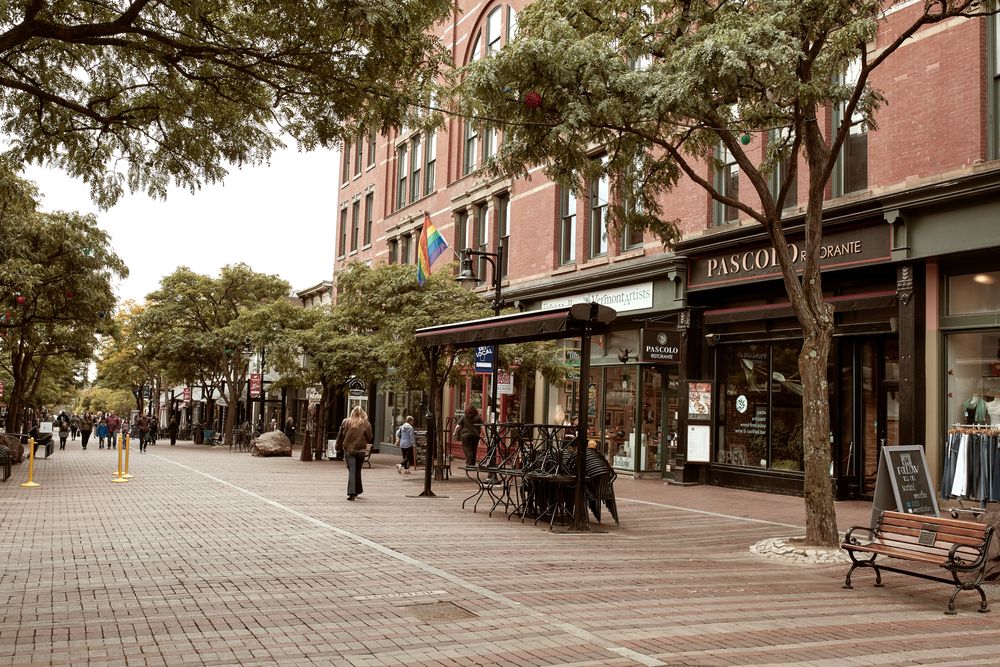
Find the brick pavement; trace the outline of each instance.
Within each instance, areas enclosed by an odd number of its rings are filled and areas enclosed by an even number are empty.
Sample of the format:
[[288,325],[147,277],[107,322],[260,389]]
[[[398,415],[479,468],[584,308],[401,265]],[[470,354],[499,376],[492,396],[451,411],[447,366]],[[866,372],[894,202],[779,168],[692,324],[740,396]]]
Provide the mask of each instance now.
[[[28,468],[22,464],[0,490],[0,665],[731,665],[764,664],[831,665],[996,664],[1000,649],[1000,627],[994,614],[975,614],[976,594],[960,594],[958,616],[943,616],[949,590],[943,585],[887,573],[885,588],[872,588],[869,572],[858,575],[853,592],[841,589],[845,567],[765,561],[747,547],[766,538],[802,535],[802,499],[709,487],[668,486],[657,480],[618,480],[615,486],[622,526],[604,525],[591,534],[571,534],[459,508],[472,487],[467,480],[435,483],[438,499],[412,498],[422,488],[422,474],[397,475],[391,457],[375,455],[375,468],[364,471],[365,494],[354,503],[346,502],[346,470],[341,463],[258,458],[190,444],[158,445],[132,459],[130,484],[111,484],[115,452],[80,448],[76,442],[36,466],[37,490],[20,489]],[[838,503],[840,528],[867,520],[867,503]]]

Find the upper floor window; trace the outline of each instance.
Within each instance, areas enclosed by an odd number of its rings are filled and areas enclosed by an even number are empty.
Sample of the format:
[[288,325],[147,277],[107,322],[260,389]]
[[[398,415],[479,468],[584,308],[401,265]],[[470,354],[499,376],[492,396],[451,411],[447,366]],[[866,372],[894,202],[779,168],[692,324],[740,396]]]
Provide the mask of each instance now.
[[608,247],[607,232],[607,221],[609,190],[609,180],[606,174],[603,174],[591,182],[589,196],[590,213],[589,228],[589,257],[597,257],[607,254]]
[[396,207],[398,209],[406,205],[408,169],[407,156],[407,144],[403,144],[397,148],[397,158],[396,162],[397,176]]
[[354,175],[357,176],[361,174],[364,148],[364,143],[361,137],[359,136],[355,144],[354,169]]
[[342,184],[345,184],[349,182],[350,174],[351,142],[345,142],[343,146],[342,163]]
[[398,239],[390,239],[388,242],[388,264],[395,264],[399,263],[399,246]]
[[[488,208],[485,203],[474,207],[473,233],[474,245],[475,250],[482,252],[488,252],[489,248],[488,219],[487,220]],[[487,261],[485,256],[478,256],[477,276],[480,282],[485,282],[487,273]]]
[[[779,161],[775,166],[771,175],[769,186],[772,196],[777,197],[781,187],[786,180],[791,180],[782,208],[792,208],[797,206],[798,176],[794,160],[789,156]],[[772,131],[769,137],[770,141],[786,145],[791,145],[791,128],[781,128]]]
[[477,130],[471,121],[467,120],[465,124],[464,154],[463,161],[463,175],[467,175],[473,172],[478,166],[478,149],[479,143]]
[[376,130],[371,130],[368,135],[367,148],[367,167],[371,168],[375,165],[377,141]]
[[401,264],[411,264],[411,238],[409,234],[405,234],[400,237],[399,250]]
[[[641,185],[640,165],[637,161],[622,178],[623,190],[621,194],[622,203],[625,214],[642,213],[643,209],[639,196],[639,189]],[[639,227],[626,223],[623,229],[620,241],[619,250],[624,251],[643,246],[644,240],[644,230]]]
[[499,50],[501,45],[502,36],[503,12],[503,7],[498,6],[489,13],[487,20],[486,41],[486,53],[489,55]]
[[478,60],[482,57],[482,32],[477,32],[474,39],[471,53],[469,59],[471,63]]
[[421,197],[422,180],[421,176],[423,165],[423,147],[420,135],[415,135],[410,142],[410,202],[412,203]]
[[498,242],[503,248],[503,253],[502,260],[499,272],[501,277],[506,277],[508,273],[510,250],[510,198],[508,194],[503,194],[496,199],[497,211],[497,234]]
[[432,193],[435,187],[436,151],[436,133],[429,132],[426,139],[424,152],[425,156],[424,179],[424,195],[428,195]]
[[[718,162],[715,175],[715,189],[720,194],[735,200],[739,201],[739,184],[740,168],[732,154],[724,145],[720,144],[716,150],[716,158]],[[738,221],[738,209],[732,206],[728,206],[716,201],[714,205],[714,221],[716,225]]]
[[510,41],[516,37],[517,31],[517,15],[516,11],[513,7],[509,6],[507,8],[507,40]]
[[[867,128],[862,114],[856,113],[852,117],[850,126],[840,154],[834,176],[834,195],[837,196],[868,189],[868,153]],[[854,61],[848,68],[843,77],[843,83],[849,87],[856,85],[860,74],[860,61]],[[844,109],[841,105],[836,110],[834,121],[837,126],[843,119]]]
[[368,192],[365,196],[364,230],[363,241],[364,245],[368,246],[372,243],[374,194],[373,192]]
[[346,255],[347,247],[347,236],[348,214],[348,210],[346,204],[340,211],[338,243],[337,253],[339,257],[343,257]]
[[491,158],[496,154],[499,138],[499,132],[497,128],[493,126],[485,128],[483,135],[483,157],[484,161]]
[[564,265],[576,261],[576,217],[577,205],[576,196],[570,188],[561,187],[560,197],[559,263]]
[[351,251],[356,251],[358,248],[359,233],[360,225],[360,200],[355,200],[352,205],[351,220],[351,243],[350,247]]
[[455,247],[458,252],[469,247],[467,234],[468,222],[468,214],[465,209],[457,213],[455,221]]

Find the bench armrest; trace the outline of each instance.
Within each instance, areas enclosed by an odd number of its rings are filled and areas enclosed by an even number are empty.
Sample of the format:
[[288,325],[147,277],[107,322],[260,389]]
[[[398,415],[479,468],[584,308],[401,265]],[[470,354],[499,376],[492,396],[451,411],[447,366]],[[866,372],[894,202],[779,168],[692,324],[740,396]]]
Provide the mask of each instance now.
[[854,526],[849,529],[844,538],[843,543],[846,544],[852,544],[856,545],[860,544],[858,538],[854,536],[855,531],[866,533],[868,542],[872,542],[875,540],[876,532],[870,526]]
[[[945,567],[950,570],[964,572],[968,572],[977,570],[983,567],[988,555],[990,542],[993,536],[993,530],[990,526],[986,532],[985,538],[982,543],[977,547],[966,545],[955,544],[950,548],[948,556],[948,561]],[[977,554],[974,560],[971,561],[957,558],[957,553],[958,549],[963,547],[968,549],[972,548],[977,550]]]

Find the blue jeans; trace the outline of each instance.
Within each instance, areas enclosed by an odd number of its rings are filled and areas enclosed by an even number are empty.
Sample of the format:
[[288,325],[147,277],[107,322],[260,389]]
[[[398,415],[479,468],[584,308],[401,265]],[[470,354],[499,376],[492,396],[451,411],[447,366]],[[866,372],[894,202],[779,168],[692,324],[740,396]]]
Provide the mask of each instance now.
[[348,481],[347,496],[363,494],[363,488],[361,474],[361,470],[364,460],[365,452],[345,452],[348,469]]

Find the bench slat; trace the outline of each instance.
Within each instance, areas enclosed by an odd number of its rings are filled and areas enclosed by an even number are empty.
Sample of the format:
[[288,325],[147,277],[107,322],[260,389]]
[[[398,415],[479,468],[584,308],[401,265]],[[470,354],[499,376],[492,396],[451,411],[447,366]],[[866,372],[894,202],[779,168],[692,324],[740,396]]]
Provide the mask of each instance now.
[[960,537],[982,540],[985,536],[987,526],[983,523],[937,517],[929,517],[893,512],[884,512],[879,525],[886,526],[894,526],[919,531],[925,529],[925,526],[933,526],[933,529],[940,533]]
[[873,543],[868,545],[845,545],[844,548],[849,550],[880,554],[888,556],[907,560],[923,562],[936,565],[943,565],[947,562],[947,558],[942,556],[935,557],[931,555],[902,549],[897,549],[885,544],[877,543]]

